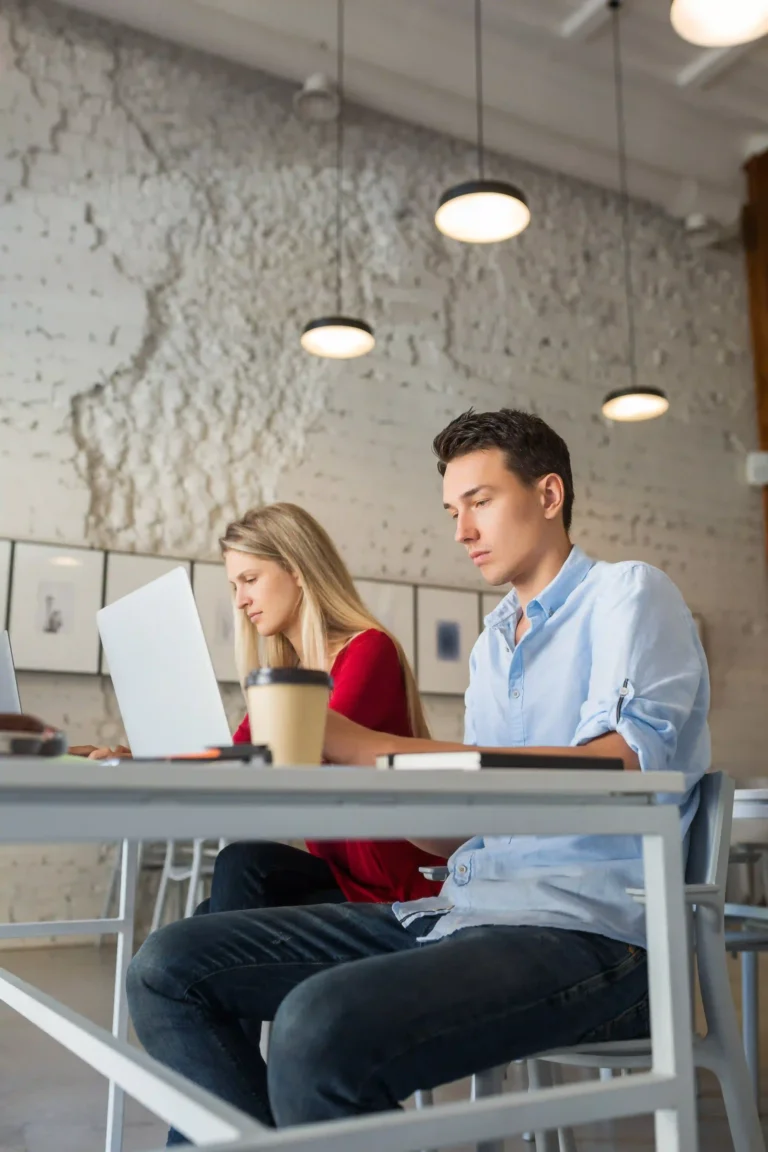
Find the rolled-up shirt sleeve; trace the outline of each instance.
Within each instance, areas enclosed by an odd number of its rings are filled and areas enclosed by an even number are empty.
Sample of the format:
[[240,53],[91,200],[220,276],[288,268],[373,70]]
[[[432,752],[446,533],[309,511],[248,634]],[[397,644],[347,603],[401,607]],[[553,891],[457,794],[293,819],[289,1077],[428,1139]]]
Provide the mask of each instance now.
[[582,745],[612,731],[618,732],[638,757],[642,771],[666,770],[675,756],[681,734],[694,708],[708,708],[708,676],[706,662],[693,619],[677,587],[660,571],[641,564],[622,566],[591,617],[591,666],[588,696],[581,708],[579,723],[571,745]]

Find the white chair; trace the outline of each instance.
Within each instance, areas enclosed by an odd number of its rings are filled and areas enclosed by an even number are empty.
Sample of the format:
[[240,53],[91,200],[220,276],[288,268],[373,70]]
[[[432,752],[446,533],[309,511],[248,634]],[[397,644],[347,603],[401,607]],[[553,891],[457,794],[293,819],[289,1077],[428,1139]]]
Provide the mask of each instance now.
[[[696,1066],[713,1071],[720,1082],[735,1152],[765,1152],[765,1145],[741,1040],[727,973],[724,921],[725,888],[731,828],[734,782],[722,772],[708,774],[701,782],[699,808],[691,827],[687,869],[686,902],[692,912],[694,961],[699,983],[707,1028],[705,1036],[694,1035],[694,1058]],[[602,1069],[621,1070],[650,1067],[651,1058],[649,1040],[639,1040],[580,1046],[561,1051],[544,1053],[533,1062]],[[565,1130],[559,1134],[561,1146],[575,1148],[572,1132]],[[558,1146],[537,1133],[537,1152]],[[632,892],[636,899],[643,900],[643,892]]]
[[[166,906],[170,884],[175,883],[181,885],[187,884],[186,897],[180,916],[187,918],[193,915],[195,909],[204,896],[204,880],[212,875],[216,856],[226,841],[220,841],[216,849],[207,848],[205,840],[197,839],[192,842],[191,855],[187,844],[167,840],[165,856],[161,873],[150,930],[154,931],[164,923]],[[179,887],[179,900],[184,888]]]
[[[191,916],[199,902],[203,899],[205,880],[212,875],[217,854],[227,843],[221,839],[215,849],[204,840],[196,840],[192,842],[151,842],[140,845],[139,869],[161,871],[150,930],[155,931],[165,920],[167,900],[170,894],[170,885],[178,883],[178,918]],[[102,911],[102,917],[108,917],[118,890],[121,865],[121,857],[118,851]],[[186,883],[186,894],[183,887]]]
[[[692,931],[692,962],[698,975],[707,1026],[706,1036],[694,1035],[694,1057],[697,1067],[708,1068],[716,1074],[721,1084],[735,1152],[765,1152],[765,1144],[741,1040],[728,978],[724,924],[725,889],[735,784],[725,773],[710,773],[701,781],[699,807],[690,830],[685,892]],[[649,1039],[575,1047],[557,1052],[548,1052],[528,1061],[529,1085],[544,1088],[560,1079],[560,1065],[599,1069],[602,1078],[634,1068],[649,1068],[652,1059]],[[576,1152],[576,1142],[571,1129],[536,1133],[536,1152]],[[477,1099],[497,1094],[503,1088],[506,1066],[479,1073],[473,1078],[472,1095]],[[503,1152],[503,1140],[483,1144],[479,1152]],[[642,890],[631,894],[642,902]]]

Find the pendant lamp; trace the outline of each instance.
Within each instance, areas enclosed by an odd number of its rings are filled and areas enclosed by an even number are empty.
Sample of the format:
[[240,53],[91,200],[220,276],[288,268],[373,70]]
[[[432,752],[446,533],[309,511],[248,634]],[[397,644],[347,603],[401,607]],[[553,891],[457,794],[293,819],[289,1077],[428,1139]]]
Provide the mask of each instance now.
[[337,89],[339,104],[337,121],[336,254],[336,313],[310,320],[304,327],[301,337],[301,344],[305,351],[318,356],[335,359],[349,359],[363,355],[371,351],[375,343],[373,328],[363,320],[349,317],[342,312],[342,248],[343,214],[342,182],[343,172],[344,114],[343,66],[344,60],[344,0],[337,0]]
[[450,188],[441,196],[435,216],[435,224],[440,231],[450,238],[469,243],[487,243],[505,240],[518,235],[527,227],[531,215],[524,194],[511,183],[485,179],[484,163],[481,0],[474,0],[475,28],[475,61],[478,177]]
[[753,41],[768,33],[768,0],[672,0],[670,18],[675,30],[684,40],[701,47],[729,47]]
[[623,81],[620,42],[620,0],[607,0],[612,13],[615,96],[618,146],[619,180],[623,228],[624,286],[627,316],[629,386],[611,392],[603,399],[602,412],[605,417],[614,421],[631,422],[645,420],[663,415],[669,409],[669,400],[659,388],[640,386],[637,379],[636,347],[630,237],[630,204],[628,191],[626,145],[623,98]]

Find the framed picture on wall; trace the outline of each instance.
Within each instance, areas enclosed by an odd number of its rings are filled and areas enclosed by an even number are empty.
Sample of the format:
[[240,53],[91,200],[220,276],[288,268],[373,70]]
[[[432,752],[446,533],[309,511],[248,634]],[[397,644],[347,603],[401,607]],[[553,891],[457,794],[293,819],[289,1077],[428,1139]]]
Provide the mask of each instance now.
[[[190,562],[172,558],[143,555],[131,553],[107,552],[104,606],[109,605],[178,567],[183,567],[190,575]],[[100,659],[100,670],[103,675],[109,674],[106,658],[102,651]]]
[[99,666],[99,641],[95,614],[101,606],[104,574],[104,552],[80,548],[19,542],[14,545],[10,600],[9,628],[16,667],[21,670],[96,674]]
[[358,592],[365,605],[382,625],[399,641],[412,668],[415,668],[415,590],[412,585],[367,579],[360,579],[355,581]]
[[479,633],[479,594],[475,592],[419,587],[417,591],[417,653],[418,685],[421,692],[445,695],[462,695],[469,685],[469,658],[472,647]]
[[0,540],[0,631],[5,630],[7,624],[9,600],[12,548],[12,541]]
[[234,618],[231,592],[223,564],[194,561],[192,572],[192,586],[204,633],[218,682],[230,683],[239,681],[234,658]]

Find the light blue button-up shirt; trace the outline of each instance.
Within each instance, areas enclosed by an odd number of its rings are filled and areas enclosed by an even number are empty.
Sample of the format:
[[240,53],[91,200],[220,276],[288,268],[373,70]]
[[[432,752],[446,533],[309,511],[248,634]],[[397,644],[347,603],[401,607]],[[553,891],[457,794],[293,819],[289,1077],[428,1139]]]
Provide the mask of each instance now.
[[[514,589],[485,620],[485,628],[472,651],[465,717],[465,743],[486,746],[577,746],[616,730],[637,754],[642,771],[676,770],[684,774],[690,787],[684,796],[663,798],[681,806],[681,835],[685,836],[698,804],[698,781],[710,765],[708,668],[693,619],[678,589],[664,573],[646,564],[594,562],[575,546],[558,575],[526,608],[531,626],[516,645],[515,635],[521,609]],[[450,874],[439,896],[395,905],[394,912],[404,924],[424,914],[424,932],[431,941],[472,925],[523,924],[588,931],[644,947],[645,943],[644,909],[625,894],[627,888],[644,886],[640,838],[617,836],[476,836],[457,851],[448,862]]]

